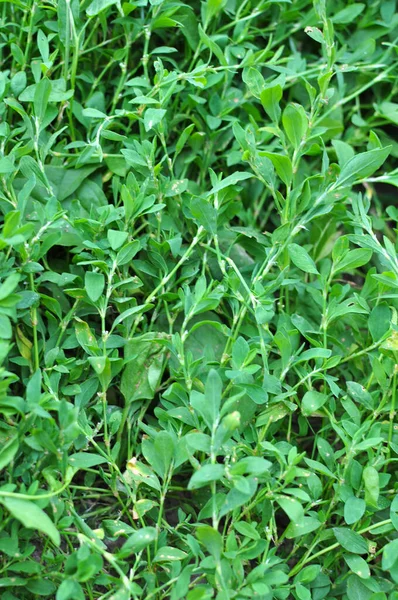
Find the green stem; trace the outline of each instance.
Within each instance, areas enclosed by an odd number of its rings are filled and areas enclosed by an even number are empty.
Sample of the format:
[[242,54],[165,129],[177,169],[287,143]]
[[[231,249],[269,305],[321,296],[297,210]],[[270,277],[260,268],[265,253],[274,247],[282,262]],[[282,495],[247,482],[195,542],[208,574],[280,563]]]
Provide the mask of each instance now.
[[[308,557],[301,561],[291,570],[289,574],[289,578],[297,574],[305,564],[312,561],[322,555],[332,551],[340,547],[340,543],[337,542],[321,550],[313,555]],[[367,527],[363,529],[358,532],[360,534],[366,533],[374,529],[376,529],[392,522],[390,518]]]
[[[34,360],[34,370],[37,371],[40,366],[39,354],[38,335],[37,328],[38,320],[38,316],[37,309],[35,306],[31,308],[31,319],[33,331]],[[35,287],[33,273],[30,273],[29,275],[31,291],[35,294]]]

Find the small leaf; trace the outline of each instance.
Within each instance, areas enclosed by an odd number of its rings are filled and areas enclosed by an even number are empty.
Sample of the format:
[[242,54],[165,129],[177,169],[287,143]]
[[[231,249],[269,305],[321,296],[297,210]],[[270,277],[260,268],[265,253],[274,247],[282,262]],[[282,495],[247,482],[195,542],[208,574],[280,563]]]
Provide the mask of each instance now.
[[98,272],[91,271],[87,271],[85,275],[85,287],[88,295],[91,300],[95,303],[100,297],[104,289],[105,283],[105,278],[103,274]]
[[147,108],[144,115],[144,126],[146,131],[148,132],[154,127],[158,125],[162,120],[166,113],[166,109],[159,109]]
[[14,165],[13,161],[8,157],[4,157],[0,159],[0,175],[3,175],[8,174],[13,172],[17,169],[17,165]]
[[270,152],[261,152],[260,155],[265,156],[270,159],[278,175],[285,185],[290,185],[293,175],[293,171],[291,161],[288,156]]
[[205,386],[205,396],[206,408],[210,416],[211,414],[211,420],[212,424],[215,422],[219,415],[221,401],[222,391],[222,382],[220,377],[215,369],[211,369],[207,378]]
[[180,561],[184,559],[187,555],[185,552],[176,548],[168,546],[164,546],[160,548],[153,559],[153,562],[167,562]]
[[306,535],[317,529],[321,526],[321,522],[317,519],[313,517],[303,517],[303,519],[298,523],[291,522],[287,528],[285,534],[287,539],[292,539]]
[[353,554],[345,554],[342,556],[352,572],[359,576],[362,579],[366,579],[370,577],[370,569],[368,563],[361,557],[357,555]]
[[68,459],[69,464],[73,467],[77,469],[88,469],[108,462],[106,458],[101,456],[97,454],[85,452],[78,452],[70,455]]
[[336,13],[331,19],[333,23],[338,24],[347,24],[353,22],[363,11],[366,5],[362,3],[355,3],[347,6],[341,10]]
[[333,531],[337,540],[342,547],[349,552],[355,554],[368,554],[368,546],[366,540],[357,533],[347,528],[339,527],[335,527]]
[[0,287],[0,301],[8,297],[16,288],[20,279],[20,275],[18,273],[14,272],[6,278],[3,282]]
[[34,110],[36,116],[40,122],[44,119],[51,91],[51,83],[47,77],[45,77],[35,86],[34,99]]
[[15,435],[4,444],[0,451],[0,470],[4,469],[13,459],[18,450],[19,446],[18,436]]
[[213,195],[226,188],[230,186],[235,185],[241,181],[251,178],[253,178],[253,174],[248,172],[243,172],[239,171],[230,175],[215,185],[210,191],[207,195]]
[[133,315],[137,315],[140,313],[150,309],[154,305],[150,304],[146,304],[148,305],[140,305],[132,307],[128,309],[127,309],[118,316],[114,321],[112,325],[111,331],[124,320],[129,317]]
[[284,511],[288,516],[291,521],[296,524],[302,523],[304,516],[304,510],[300,502],[292,497],[282,496],[278,496],[276,499],[279,505]]
[[188,487],[189,490],[198,489],[205,486],[210,484],[213,481],[217,481],[223,477],[224,473],[224,466],[219,464],[208,464],[201,467],[194,473],[189,482]]
[[354,249],[356,250],[349,251],[340,261],[336,263],[333,269],[335,273],[352,270],[362,266],[368,263],[371,258],[373,253],[371,249]]
[[314,390],[306,392],[302,400],[301,407],[303,416],[308,416],[318,411],[325,403],[328,399],[328,396]]
[[107,237],[112,249],[112,250],[116,251],[117,250],[124,244],[128,237],[128,232],[116,230],[113,230],[109,229],[107,233]]
[[313,260],[305,249],[297,244],[293,243],[288,245],[288,249],[289,255],[293,263],[300,269],[305,272],[315,274],[319,274],[319,273]]
[[104,371],[107,365],[107,361],[110,360],[105,356],[90,356],[92,357],[88,357],[88,360],[95,371],[98,375],[102,374]]
[[145,527],[138,530],[131,535],[126,541],[120,550],[118,554],[119,558],[126,558],[132,554],[135,554],[141,551],[157,539],[157,530],[153,527]]
[[382,561],[382,566],[383,570],[390,570],[398,560],[398,539],[396,539],[386,544],[383,550]]
[[129,263],[134,257],[140,249],[140,242],[136,240],[131,242],[130,242],[121,248],[118,253],[116,258],[118,266],[122,266]]
[[365,489],[365,500],[367,504],[376,508],[378,507],[378,500],[380,492],[379,475],[378,471],[372,466],[366,466],[363,472],[363,478]]
[[93,0],[86,9],[86,12],[89,17],[92,17],[97,15],[104,10],[110,6],[111,6],[117,3],[117,0]]
[[0,503],[4,505],[11,514],[11,515],[22,523],[24,527],[40,531],[48,535],[56,546],[60,546],[60,535],[56,527],[47,514],[32,501],[24,500],[13,498],[8,498],[0,497]]
[[214,558],[216,562],[220,561],[223,548],[222,536],[219,532],[212,527],[207,525],[204,525],[197,528],[196,536],[209,553]]
[[271,85],[262,90],[260,97],[261,102],[266,112],[270,119],[276,123],[278,123],[281,114],[281,110],[279,106],[279,102],[282,98],[283,92],[281,85],[277,84],[275,85]]
[[340,187],[348,184],[354,181],[364,179],[371,176],[384,163],[391,151],[391,146],[374,149],[368,152],[358,154],[351,159],[344,165],[336,182],[336,186]]
[[332,140],[332,144],[336,152],[338,162],[341,168],[352,158],[355,156],[354,148],[347,143],[341,140]]
[[265,85],[264,79],[261,73],[254,67],[248,67],[243,70],[242,78],[244,82],[248,87],[250,91],[256,98],[260,98],[260,97]]
[[82,588],[80,584],[72,579],[64,579],[58,589],[56,593],[56,600],[84,600],[85,596]]
[[371,312],[369,316],[368,323],[368,327],[373,340],[375,342],[379,341],[390,329],[391,325],[392,315],[391,309],[389,307],[386,303],[380,303],[379,305],[374,307]]
[[285,109],[282,116],[282,121],[284,129],[289,140],[296,150],[305,139],[308,127],[308,120],[303,107],[297,104],[289,104]]
[[349,525],[357,522],[361,519],[365,512],[366,507],[366,503],[363,499],[352,496],[346,500],[344,507],[344,516],[345,522]]
[[87,109],[83,109],[82,114],[84,117],[99,119],[104,119],[108,116],[107,115],[100,111],[94,108],[85,108]]
[[194,197],[191,201],[190,206],[191,212],[193,216],[197,221],[205,230],[213,235],[217,233],[217,212],[213,205],[203,197]]

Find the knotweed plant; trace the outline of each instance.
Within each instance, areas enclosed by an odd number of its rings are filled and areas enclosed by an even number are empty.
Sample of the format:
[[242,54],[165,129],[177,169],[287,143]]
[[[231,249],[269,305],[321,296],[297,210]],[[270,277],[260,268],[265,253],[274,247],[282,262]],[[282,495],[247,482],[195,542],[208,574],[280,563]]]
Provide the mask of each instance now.
[[396,423],[398,358],[398,270],[397,235],[398,17],[395,0],[354,1],[296,0],[11,0],[0,4],[0,600],[116,600],[398,600],[398,431]]

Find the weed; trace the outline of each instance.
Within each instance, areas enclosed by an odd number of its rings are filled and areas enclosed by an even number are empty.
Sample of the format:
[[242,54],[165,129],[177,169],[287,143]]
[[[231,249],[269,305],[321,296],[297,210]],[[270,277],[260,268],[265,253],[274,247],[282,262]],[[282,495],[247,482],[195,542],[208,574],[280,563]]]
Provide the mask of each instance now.
[[397,159],[397,17],[394,0],[363,2],[288,0],[211,0],[188,2],[161,0],[11,0],[1,4],[0,143],[0,341],[1,599],[112,600],[211,599],[398,600],[398,435],[395,423],[398,355]]

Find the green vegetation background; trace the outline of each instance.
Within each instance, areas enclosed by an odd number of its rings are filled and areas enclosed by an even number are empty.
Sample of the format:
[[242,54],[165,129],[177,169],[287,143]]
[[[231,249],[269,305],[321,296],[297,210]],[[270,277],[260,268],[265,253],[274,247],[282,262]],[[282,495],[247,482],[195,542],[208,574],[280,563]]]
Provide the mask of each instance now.
[[395,0],[357,2],[309,0],[212,0],[186,2],[162,0],[11,0],[0,3],[0,360],[0,600],[51,598],[58,600],[205,599],[398,600],[398,432],[395,424],[398,350],[397,163],[397,56],[398,22]]

